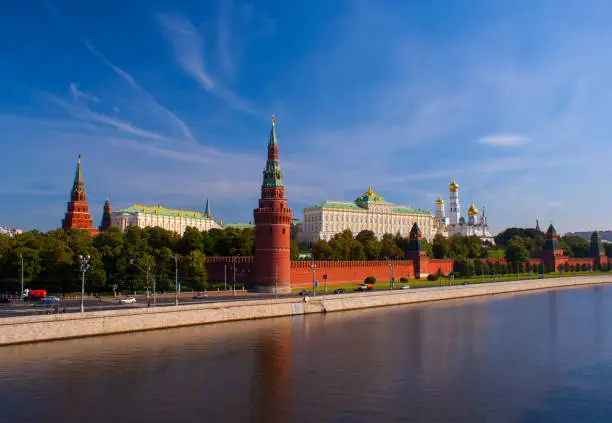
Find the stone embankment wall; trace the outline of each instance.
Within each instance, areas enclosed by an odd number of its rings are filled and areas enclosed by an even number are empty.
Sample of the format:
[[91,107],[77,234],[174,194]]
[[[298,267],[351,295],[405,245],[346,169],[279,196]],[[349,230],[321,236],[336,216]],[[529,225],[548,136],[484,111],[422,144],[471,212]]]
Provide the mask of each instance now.
[[177,327],[210,323],[296,315],[425,302],[535,290],[612,283],[612,276],[592,276],[584,277],[545,279],[421,289],[387,291],[323,296],[304,299],[296,297],[274,300],[241,301],[192,305],[93,312],[83,314],[67,314],[5,318],[0,319],[0,345],[42,341]]

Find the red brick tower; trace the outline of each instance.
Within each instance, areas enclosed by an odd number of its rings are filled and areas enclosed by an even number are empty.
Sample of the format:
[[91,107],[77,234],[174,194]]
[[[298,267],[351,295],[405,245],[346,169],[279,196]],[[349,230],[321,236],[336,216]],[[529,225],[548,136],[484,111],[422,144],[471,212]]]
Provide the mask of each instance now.
[[288,207],[284,194],[284,190],[278,152],[278,146],[275,129],[275,117],[273,116],[268,148],[268,156],[266,166],[263,172],[263,183],[261,187],[261,197],[258,208],[254,210],[255,230],[254,283],[259,292],[290,292],[290,228],[292,212]]
[[112,213],[111,207],[108,196],[107,195],[103,210],[103,215],[102,219],[101,224],[99,227],[99,232],[104,232],[108,230],[110,228],[111,224],[111,211]]
[[91,218],[88,208],[88,204],[86,200],[86,192],[82,176],[81,165],[81,155],[79,155],[78,162],[71,194],[71,199],[68,203],[67,211],[65,217],[62,221],[62,227],[65,229],[78,229],[87,231],[94,236],[99,232],[93,228],[93,221]]
[[426,252],[423,247],[423,242],[422,233],[417,223],[415,222],[410,232],[409,238],[410,240],[405,253],[406,257],[407,258],[413,261],[416,280],[428,277],[429,259]]
[[542,248],[542,259],[544,264],[553,272],[557,272],[560,266],[567,262],[568,257],[564,255],[564,252],[558,239],[557,233],[552,223],[551,223],[545,235],[545,242]]

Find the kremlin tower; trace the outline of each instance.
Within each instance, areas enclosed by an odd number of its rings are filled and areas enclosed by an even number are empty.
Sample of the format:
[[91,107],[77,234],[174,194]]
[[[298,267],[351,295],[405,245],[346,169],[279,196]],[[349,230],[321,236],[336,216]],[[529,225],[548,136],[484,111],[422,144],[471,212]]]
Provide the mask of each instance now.
[[111,211],[112,213],[111,206],[107,195],[103,210],[103,215],[102,219],[101,224],[99,228],[100,233],[105,232],[110,228],[111,224]]
[[81,155],[79,155],[74,181],[71,194],[71,199],[68,203],[65,217],[62,221],[62,225],[63,229],[75,229],[87,231],[94,236],[99,232],[93,228],[93,221],[91,218],[88,208],[88,204],[86,200],[86,192],[82,175],[81,166]]
[[266,166],[263,172],[263,182],[261,188],[261,197],[258,208],[254,210],[255,230],[254,283],[259,292],[277,292],[281,293],[290,292],[290,228],[292,212],[288,207],[284,194],[284,189],[278,153],[278,146],[275,129],[275,117],[273,116],[268,148],[268,156]]

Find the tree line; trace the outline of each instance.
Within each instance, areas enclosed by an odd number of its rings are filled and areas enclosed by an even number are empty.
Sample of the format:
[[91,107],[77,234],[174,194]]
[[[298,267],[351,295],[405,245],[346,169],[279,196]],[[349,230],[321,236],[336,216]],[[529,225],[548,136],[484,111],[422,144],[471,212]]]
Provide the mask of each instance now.
[[205,260],[206,256],[252,256],[254,247],[253,229],[213,229],[207,232],[201,232],[194,228],[188,228],[182,236],[159,227],[141,228],[130,226],[123,233],[117,228],[112,228],[94,238],[84,231],[59,229],[46,232],[32,231],[17,235],[13,239],[0,234],[0,290],[7,291],[18,289],[23,265],[24,286],[28,288],[44,288],[57,292],[72,292],[80,290],[81,279],[79,256],[90,256],[89,267],[86,273],[86,292],[111,291],[114,287],[123,292],[144,289],[155,281],[158,291],[174,290],[175,273],[178,269],[179,282],[198,290],[208,287]]
[[[17,235],[13,238],[0,234],[0,291],[15,290],[19,286],[22,261],[25,287],[44,288],[60,292],[72,292],[80,290],[80,270],[79,255],[90,256],[90,267],[86,274],[87,292],[111,291],[115,285],[119,291],[141,290],[151,285],[154,278],[158,291],[173,290],[175,275],[178,266],[179,282],[198,290],[209,287],[205,264],[206,256],[252,256],[254,252],[254,232],[252,228],[239,229],[233,228],[203,232],[189,227],[182,236],[158,227],[143,228],[129,227],[125,232],[112,228],[94,238],[83,231],[58,229],[46,232],[32,231]],[[487,269],[488,264],[479,264],[481,258],[506,258],[513,267],[526,265],[530,258],[539,258],[545,239],[543,233],[533,229],[509,228],[495,237],[495,246],[482,242],[478,237],[444,236],[436,235],[431,243],[423,239],[423,247],[429,258],[455,258],[456,271],[462,275],[488,273],[505,269]],[[330,241],[319,240],[309,248],[313,260],[366,260],[403,259],[409,243],[409,238],[385,233],[379,240],[372,231],[364,230],[355,235],[348,229],[335,235]],[[579,258],[589,256],[590,243],[578,236],[560,237],[560,245],[568,256]],[[300,245],[292,238],[291,243],[291,258],[296,261],[300,254]],[[605,243],[607,256],[612,256],[612,246]]]

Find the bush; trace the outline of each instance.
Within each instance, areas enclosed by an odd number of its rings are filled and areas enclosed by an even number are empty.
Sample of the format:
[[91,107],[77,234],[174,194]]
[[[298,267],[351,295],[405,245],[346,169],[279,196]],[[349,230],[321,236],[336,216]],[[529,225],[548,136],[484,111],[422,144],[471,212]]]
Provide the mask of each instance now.
[[435,281],[439,279],[439,275],[437,274],[430,274],[427,276],[427,280],[430,281]]
[[364,283],[367,284],[375,284],[376,282],[376,278],[373,276],[369,276],[365,278]]
[[587,266],[584,262],[581,266],[581,271],[587,271]]
[[401,277],[399,281],[402,283],[408,283],[409,279],[408,281],[408,278],[404,277]]
[[569,272],[570,270],[570,266],[568,262],[566,262],[563,266],[565,272]]

